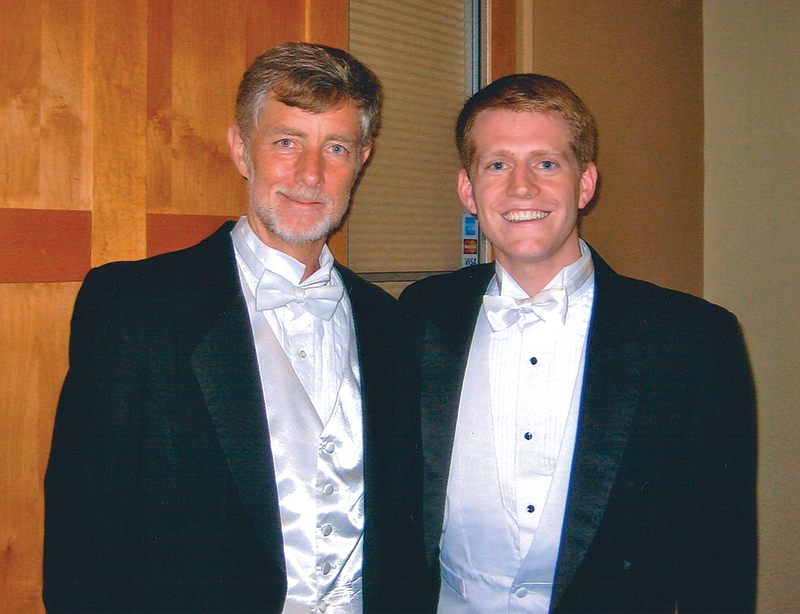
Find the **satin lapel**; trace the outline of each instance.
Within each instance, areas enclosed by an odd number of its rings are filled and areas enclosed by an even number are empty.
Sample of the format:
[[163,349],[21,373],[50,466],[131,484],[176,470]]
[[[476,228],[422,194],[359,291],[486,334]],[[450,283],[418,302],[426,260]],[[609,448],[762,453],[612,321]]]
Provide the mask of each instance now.
[[494,266],[474,267],[474,274],[453,275],[448,281],[459,279],[458,286],[441,288],[442,303],[430,310],[422,334],[420,374],[421,423],[424,457],[424,515],[425,549],[431,565],[436,560],[444,517],[446,494],[460,399],[470,346],[483,295],[494,272]]
[[263,539],[268,552],[274,552],[283,567],[282,537],[278,499],[263,397],[247,308],[239,290],[238,274],[229,239],[224,244],[228,252],[220,256],[220,263],[207,270],[210,278],[219,280],[215,290],[228,300],[227,306],[223,303],[209,329],[192,353],[191,360],[224,454],[244,505],[257,532]]
[[636,320],[626,299],[620,278],[594,253],[596,275],[595,303],[589,335],[584,384],[576,445],[559,560],[555,577],[551,611],[555,608],[585,556],[603,517],[625,447],[638,397],[639,363],[635,328]]

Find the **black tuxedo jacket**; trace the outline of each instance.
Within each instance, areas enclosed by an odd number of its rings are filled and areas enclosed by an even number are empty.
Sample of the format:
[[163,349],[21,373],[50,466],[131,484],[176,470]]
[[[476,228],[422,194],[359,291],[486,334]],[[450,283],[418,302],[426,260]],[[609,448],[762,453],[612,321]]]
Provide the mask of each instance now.
[[[239,283],[228,224],[200,244],[185,250],[137,262],[111,264],[91,271],[80,291],[73,314],[69,370],[59,403],[46,482],[44,597],[48,612],[182,612],[279,613],[285,597],[286,581],[280,518],[264,403],[248,314]],[[365,612],[386,612],[403,606],[395,588],[403,583],[403,566],[394,542],[404,531],[391,500],[404,477],[394,474],[394,455],[404,443],[393,419],[396,301],[343,267],[338,267],[352,303],[361,369],[365,443],[365,524],[364,581]]]
[[[756,562],[756,428],[753,385],[742,337],[735,316],[700,299],[616,275],[595,253],[596,297],[590,326],[578,432],[565,520],[550,611],[566,612],[753,612]],[[424,465],[424,534],[434,596],[438,593],[438,548],[459,400],[475,321],[495,267],[485,265],[427,279],[408,288],[400,301],[409,310],[412,329],[409,380],[420,384],[409,392],[420,409]]]

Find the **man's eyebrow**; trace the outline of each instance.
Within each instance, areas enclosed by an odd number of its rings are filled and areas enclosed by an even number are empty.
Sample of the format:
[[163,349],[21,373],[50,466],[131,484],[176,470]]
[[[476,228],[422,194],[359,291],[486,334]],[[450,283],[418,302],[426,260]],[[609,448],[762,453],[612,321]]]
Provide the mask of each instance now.
[[335,133],[328,136],[326,140],[331,141],[339,141],[347,143],[355,143],[358,139],[353,135],[342,133]]
[[305,136],[305,133],[295,128],[288,126],[282,125],[278,125],[271,130],[268,134],[273,135],[284,135],[301,137]]
[[[567,151],[557,150],[536,150],[531,152],[526,153],[524,157],[540,157],[544,156],[549,157],[556,157],[568,159],[569,155]],[[495,157],[515,157],[515,152],[507,149],[498,149],[481,154],[478,159],[481,159]]]
[[[274,136],[281,135],[297,137],[307,137],[306,133],[290,126],[282,125],[277,125],[267,134],[270,136]],[[345,133],[335,133],[327,136],[325,140],[328,141],[337,141],[350,144],[356,143],[358,140],[357,136]]]

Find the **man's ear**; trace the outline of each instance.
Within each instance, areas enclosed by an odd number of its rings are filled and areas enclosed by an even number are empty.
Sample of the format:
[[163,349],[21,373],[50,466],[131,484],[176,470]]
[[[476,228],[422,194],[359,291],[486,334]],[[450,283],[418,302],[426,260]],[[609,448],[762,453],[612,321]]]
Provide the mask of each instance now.
[[580,183],[580,192],[578,204],[579,209],[585,208],[594,196],[597,182],[598,172],[595,164],[590,162],[581,176]]
[[246,150],[246,146],[241,135],[239,127],[235,124],[230,124],[228,131],[228,142],[230,147],[233,160],[237,168],[243,177],[249,179],[250,171],[247,161]]
[[471,214],[475,216],[477,215],[477,207],[475,202],[472,183],[466,169],[461,169],[458,176],[458,194],[464,208]]
[[371,154],[372,148],[371,146],[366,146],[361,149],[360,156],[360,162],[359,169],[362,168],[369,158]]

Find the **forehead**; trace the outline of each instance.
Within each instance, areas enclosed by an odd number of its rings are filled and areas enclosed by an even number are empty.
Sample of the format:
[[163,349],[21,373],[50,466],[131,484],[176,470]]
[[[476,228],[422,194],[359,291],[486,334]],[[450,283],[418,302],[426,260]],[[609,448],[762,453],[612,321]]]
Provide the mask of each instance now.
[[258,134],[269,134],[277,132],[289,132],[301,135],[311,135],[327,137],[331,136],[341,139],[357,141],[360,135],[361,124],[358,109],[351,101],[328,110],[319,112],[308,111],[299,107],[285,104],[277,100],[272,95],[265,100],[258,117]]
[[544,149],[569,152],[570,134],[567,122],[558,113],[547,113],[532,111],[515,111],[507,109],[487,109],[478,114],[473,126],[472,136],[473,146],[477,155],[490,152],[496,149]]

